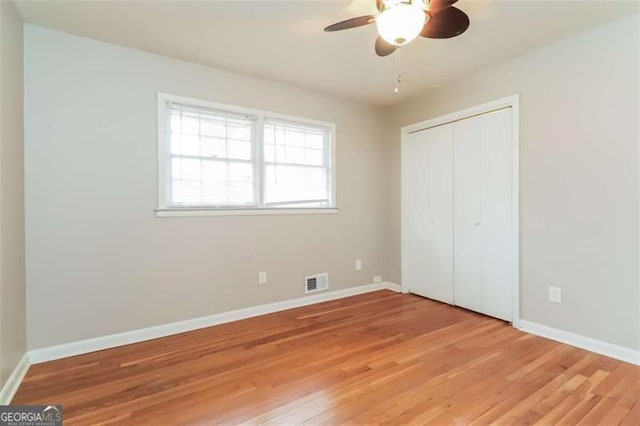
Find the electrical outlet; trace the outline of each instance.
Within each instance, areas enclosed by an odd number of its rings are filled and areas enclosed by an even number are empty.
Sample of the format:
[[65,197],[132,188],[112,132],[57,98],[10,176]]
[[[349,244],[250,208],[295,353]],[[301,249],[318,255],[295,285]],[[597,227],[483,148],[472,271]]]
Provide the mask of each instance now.
[[373,278],[373,282],[376,283],[381,283],[382,281],[382,276],[376,276]]
[[559,287],[549,286],[549,301],[554,303],[558,303],[558,304],[562,303],[562,295],[561,288]]
[[355,262],[355,270],[359,271],[360,270],[362,269],[362,261],[359,259],[358,258]]
[[267,283],[267,272],[265,271],[263,271],[258,273],[258,283],[259,285],[263,285]]

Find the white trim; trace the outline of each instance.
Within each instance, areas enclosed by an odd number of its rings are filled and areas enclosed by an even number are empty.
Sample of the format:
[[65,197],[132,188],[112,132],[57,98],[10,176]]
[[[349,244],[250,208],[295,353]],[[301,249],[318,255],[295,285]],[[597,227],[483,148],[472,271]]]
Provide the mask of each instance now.
[[514,94],[514,95],[506,97],[479,105],[468,108],[462,110],[423,121],[402,127],[402,131],[406,133],[412,133],[432,127],[468,118],[477,115],[504,108],[517,106],[519,102],[519,94]]
[[32,350],[29,353],[29,358],[33,364],[64,358],[158,338],[258,316],[309,305],[385,289],[395,290],[396,284],[382,282],[312,295],[289,300],[240,309],[208,316],[141,329],[64,344]]
[[208,216],[240,216],[263,215],[310,215],[337,214],[339,210],[336,208],[286,208],[257,208],[235,209],[156,209],[155,212],[156,217],[174,217],[197,216],[203,217]]
[[640,351],[635,350],[599,340],[557,329],[533,322],[521,319],[519,328],[521,331],[543,337],[606,356],[637,365],[640,365]]
[[256,133],[256,142],[254,157],[255,162],[254,166],[255,180],[255,185],[254,189],[258,206],[264,206],[264,201],[266,190],[266,170],[264,158],[264,130],[260,131],[257,129],[264,129],[265,120],[265,116],[258,116],[257,122],[254,130]]
[[409,292],[403,290],[405,289],[399,284],[394,283],[390,282],[386,282],[387,284],[387,289],[393,291],[405,294]]
[[407,177],[405,177],[406,169],[403,165],[407,163],[407,156],[406,141],[409,134],[406,128],[404,126],[401,130],[401,201],[401,226],[400,230],[401,234],[401,284],[403,293],[409,293],[410,289],[404,278],[408,276],[406,257],[408,240],[407,236],[408,230],[406,226],[407,220],[407,213],[408,209],[407,204],[408,196],[405,182],[407,181]]
[[505,98],[503,101],[510,99],[510,105],[512,109],[512,169],[513,173],[512,182],[512,223],[513,225],[512,238],[513,267],[512,272],[513,276],[512,299],[512,325],[516,328],[520,327],[520,245],[519,237],[520,235],[520,226],[519,221],[520,213],[519,209],[520,203],[520,187],[519,154],[520,150],[519,121],[519,93],[509,98]]
[[331,175],[330,198],[330,202],[332,207],[337,207],[337,182],[336,178],[337,170],[336,144],[337,136],[336,132],[337,132],[336,124],[332,122],[330,126],[329,139],[330,165]]
[[25,353],[22,357],[5,383],[0,391],[0,405],[9,405],[23,380],[30,366],[30,362],[28,353]]
[[289,121],[293,123],[302,123],[314,125],[320,127],[331,128],[335,123],[305,117],[295,116],[268,111],[257,109],[219,103],[207,100],[181,96],[158,92],[157,94],[159,102],[162,101],[166,102],[171,101],[178,103],[204,108],[252,116],[265,116],[263,117]]
[[162,94],[158,92],[157,97],[157,145],[158,167],[158,207],[165,207],[169,192],[168,163],[170,142],[166,139],[169,132],[169,121],[167,118],[166,107],[168,99]]
[[[456,121],[497,110],[510,107],[512,111],[512,158],[513,164],[512,215],[514,228],[512,245],[513,281],[512,323],[517,329],[520,325],[520,282],[519,249],[519,94],[510,96],[486,103],[403,127],[401,129],[401,163],[405,163],[406,151],[404,142],[409,134],[432,127]],[[406,254],[407,235],[408,231],[404,225],[406,221],[406,204],[407,196],[405,186],[401,184],[401,251]],[[403,278],[407,276],[405,256],[401,253],[401,274]],[[410,289],[402,279],[402,292],[408,293]],[[401,167],[401,175],[404,173]]]

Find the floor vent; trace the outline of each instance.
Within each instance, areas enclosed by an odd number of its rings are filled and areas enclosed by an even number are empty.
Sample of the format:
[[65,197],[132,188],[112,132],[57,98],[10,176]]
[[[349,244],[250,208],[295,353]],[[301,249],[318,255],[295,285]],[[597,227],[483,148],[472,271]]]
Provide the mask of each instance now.
[[324,290],[328,289],[329,283],[328,273],[321,273],[323,274],[318,274],[311,276],[307,276],[305,279],[305,293],[310,293]]

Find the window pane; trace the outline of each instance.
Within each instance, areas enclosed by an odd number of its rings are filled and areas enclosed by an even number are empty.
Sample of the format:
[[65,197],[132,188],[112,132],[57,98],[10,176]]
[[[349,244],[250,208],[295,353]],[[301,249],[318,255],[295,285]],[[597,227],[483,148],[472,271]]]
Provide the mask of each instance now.
[[201,137],[201,155],[204,157],[213,157],[226,158],[226,143],[225,139],[214,138],[206,137]]
[[264,160],[267,162],[275,162],[275,145],[271,144],[266,144],[265,142],[264,149]]
[[203,188],[203,205],[216,206],[244,206],[252,204],[253,200],[253,193],[254,189],[252,184],[246,183],[232,183],[225,185],[211,183],[205,185]]
[[230,184],[230,187],[228,199],[229,204],[234,205],[242,205],[252,203],[253,201],[252,195],[254,190],[252,183],[245,183],[235,182]]
[[305,135],[304,131],[292,130],[286,130],[285,137],[285,141],[286,145],[296,147],[304,147]]
[[183,111],[182,107],[175,106],[176,110],[171,110],[171,153],[179,155],[243,159],[251,160],[253,155],[254,135],[254,119],[242,119],[234,117],[229,118],[221,113],[213,111],[209,114],[205,111],[201,112]]
[[181,134],[192,134],[196,135],[199,134],[199,119],[198,115],[191,113],[182,113],[182,125]]
[[253,166],[251,163],[240,163],[221,161],[203,161],[203,204],[212,205],[248,205],[254,203]]
[[306,164],[315,165],[323,165],[324,161],[324,152],[320,150],[310,149],[309,149],[305,151],[305,160]]
[[320,133],[309,133],[305,135],[305,145],[307,148],[316,149],[320,149],[320,150],[324,149],[324,135]]
[[252,182],[253,178],[253,168],[251,164],[245,163],[229,163],[229,182],[241,182],[243,183]]
[[251,143],[249,142],[236,141],[230,140],[227,146],[227,157],[230,158],[236,159],[251,160],[252,156]]
[[284,158],[279,158],[280,161],[288,163],[305,164],[305,152],[304,148],[300,148],[289,146],[284,151]]
[[222,138],[226,138],[226,129],[225,120],[221,118],[216,118],[204,117],[201,123],[201,135]]
[[209,186],[216,184],[223,185],[229,180],[228,173],[228,163],[224,161],[203,161],[202,177],[203,183]]
[[265,200],[266,204],[298,201],[305,200],[324,200],[330,198],[327,189],[327,183],[328,169],[322,168],[299,166],[266,164],[266,196]]
[[254,196],[253,167],[252,163],[241,163],[213,160],[198,160],[179,158],[174,158],[172,162],[172,192],[174,204],[180,204],[192,206],[240,206],[254,204],[255,200]]
[[317,126],[267,119],[265,122],[264,139],[265,137],[264,154],[266,164],[265,171],[265,204],[273,206],[304,206],[309,207],[328,206],[331,195],[329,191],[331,172],[329,158],[328,130]]
[[177,133],[173,133],[170,135],[171,139],[171,153],[176,155],[180,155],[181,153],[181,134]]
[[180,158],[172,158],[171,166],[171,170],[172,178],[175,179],[182,179],[182,159]]
[[180,111],[171,110],[171,127],[172,131],[177,133],[181,133],[181,115]]
[[238,125],[238,123],[230,122],[227,128],[228,134],[227,138],[245,141],[249,141],[251,137],[250,129],[245,126]]
[[180,175],[175,175],[172,169],[172,176],[174,179],[177,178],[185,180],[200,180],[202,175],[201,161],[196,159],[182,158],[177,158],[180,163]]
[[201,195],[201,180],[173,180],[172,182],[172,199],[174,204],[181,204],[190,205],[195,201],[200,199]]
[[274,126],[270,125],[266,125],[264,129],[264,143],[273,145],[275,142],[274,143],[275,137]]
[[325,143],[328,130],[324,128],[321,132],[317,127],[304,127],[303,125],[293,124],[271,120],[267,120],[265,124],[264,136],[265,150],[265,161],[281,163],[308,165],[328,166],[325,162],[329,155],[325,155],[329,148]]
[[198,207],[203,206],[238,206],[255,205],[255,182],[253,157],[255,142],[255,119],[247,116],[185,105],[171,104],[170,109],[171,143],[171,187],[169,205]]
[[172,147],[172,153],[181,155],[196,156],[200,156],[200,141],[197,135],[192,135],[184,134],[182,135],[172,135],[172,144],[176,144],[175,148]]

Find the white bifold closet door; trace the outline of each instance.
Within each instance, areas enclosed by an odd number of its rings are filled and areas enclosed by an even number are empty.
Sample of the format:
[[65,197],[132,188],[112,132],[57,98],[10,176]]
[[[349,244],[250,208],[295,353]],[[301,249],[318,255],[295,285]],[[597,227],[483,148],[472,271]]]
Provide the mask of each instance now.
[[454,303],[453,268],[453,135],[453,124],[448,124],[417,132],[409,135],[403,146],[403,166],[404,206],[405,247],[403,280],[413,293],[448,303]]
[[512,112],[510,108],[458,121],[453,126],[453,172],[454,284],[454,304],[506,320],[512,320],[513,295],[512,290],[513,275],[512,240],[514,231],[513,210]]
[[512,109],[506,108],[403,135],[402,147],[403,283],[412,293],[459,306],[509,321],[513,320],[514,286],[517,282],[514,243],[516,239],[514,196],[514,150],[512,138]]

